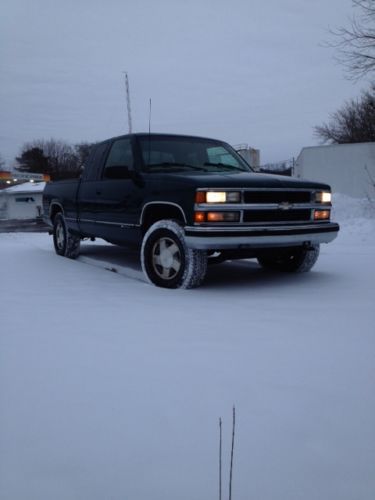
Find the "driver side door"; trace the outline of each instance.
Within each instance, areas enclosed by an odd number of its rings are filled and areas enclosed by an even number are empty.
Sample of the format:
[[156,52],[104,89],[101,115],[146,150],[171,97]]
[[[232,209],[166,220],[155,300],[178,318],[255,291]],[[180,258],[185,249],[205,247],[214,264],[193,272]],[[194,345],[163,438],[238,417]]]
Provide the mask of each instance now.
[[135,164],[133,144],[131,137],[116,139],[111,146],[101,174],[101,180],[97,191],[96,218],[97,235],[105,239],[122,242],[130,242],[134,240],[136,230],[139,228],[139,213],[142,199],[141,198],[140,188],[135,181]]

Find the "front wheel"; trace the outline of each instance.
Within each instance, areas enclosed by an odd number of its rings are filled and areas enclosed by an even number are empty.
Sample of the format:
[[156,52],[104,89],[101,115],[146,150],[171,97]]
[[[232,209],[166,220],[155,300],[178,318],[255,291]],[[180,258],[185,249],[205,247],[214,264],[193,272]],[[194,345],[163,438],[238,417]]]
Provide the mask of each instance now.
[[265,251],[258,255],[257,260],[261,266],[267,269],[286,272],[309,272],[315,264],[319,256],[320,248],[319,243],[308,247],[282,248],[274,249]]
[[77,258],[79,254],[80,250],[80,237],[71,233],[67,227],[64,217],[62,213],[58,213],[54,219],[53,232],[53,236],[54,246],[55,250],[58,255],[67,257],[73,259]]
[[202,282],[205,276],[207,268],[207,255],[205,251],[191,249],[187,247],[185,240],[183,228],[176,222],[172,220],[162,220],[155,223],[149,228],[144,237],[141,249],[141,258],[142,268],[149,281],[157,286],[167,288],[191,288],[198,287]]

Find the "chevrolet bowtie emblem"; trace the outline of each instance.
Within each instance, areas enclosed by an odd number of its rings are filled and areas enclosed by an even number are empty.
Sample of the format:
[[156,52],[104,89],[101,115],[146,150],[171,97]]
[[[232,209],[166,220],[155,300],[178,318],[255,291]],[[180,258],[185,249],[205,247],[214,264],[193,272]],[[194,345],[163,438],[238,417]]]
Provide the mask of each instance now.
[[280,204],[279,202],[278,208],[282,210],[288,210],[292,208],[293,208],[293,204],[292,204],[288,202],[281,202]]

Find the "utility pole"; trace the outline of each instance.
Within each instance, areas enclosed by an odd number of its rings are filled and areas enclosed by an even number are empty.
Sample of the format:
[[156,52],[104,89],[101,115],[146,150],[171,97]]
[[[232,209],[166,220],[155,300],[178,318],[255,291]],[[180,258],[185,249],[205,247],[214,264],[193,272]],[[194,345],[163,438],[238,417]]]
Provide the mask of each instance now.
[[129,133],[132,133],[132,128],[131,109],[130,98],[129,83],[128,76],[127,72],[123,72],[125,73],[125,80],[126,100],[127,105],[128,123],[128,127]]

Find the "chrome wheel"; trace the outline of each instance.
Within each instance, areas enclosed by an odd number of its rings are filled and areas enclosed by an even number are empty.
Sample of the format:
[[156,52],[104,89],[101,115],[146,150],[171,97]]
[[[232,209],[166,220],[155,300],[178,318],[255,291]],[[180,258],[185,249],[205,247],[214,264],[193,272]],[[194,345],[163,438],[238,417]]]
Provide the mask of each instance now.
[[63,256],[74,259],[78,257],[80,249],[80,239],[81,239],[79,234],[72,234],[67,227],[64,217],[62,213],[57,213],[54,219],[53,234],[53,238],[54,246],[55,250],[58,255]]
[[152,251],[152,262],[155,273],[164,280],[171,280],[175,278],[181,269],[181,253],[179,248],[173,239],[166,237],[164,237],[157,240],[153,246]]
[[206,273],[207,265],[207,256],[206,252],[192,249],[186,246],[184,228],[177,221],[165,219],[155,222],[147,231],[144,236],[141,249],[141,258],[142,268],[149,281],[157,286],[170,289],[179,288],[193,288],[199,286],[202,282]]

